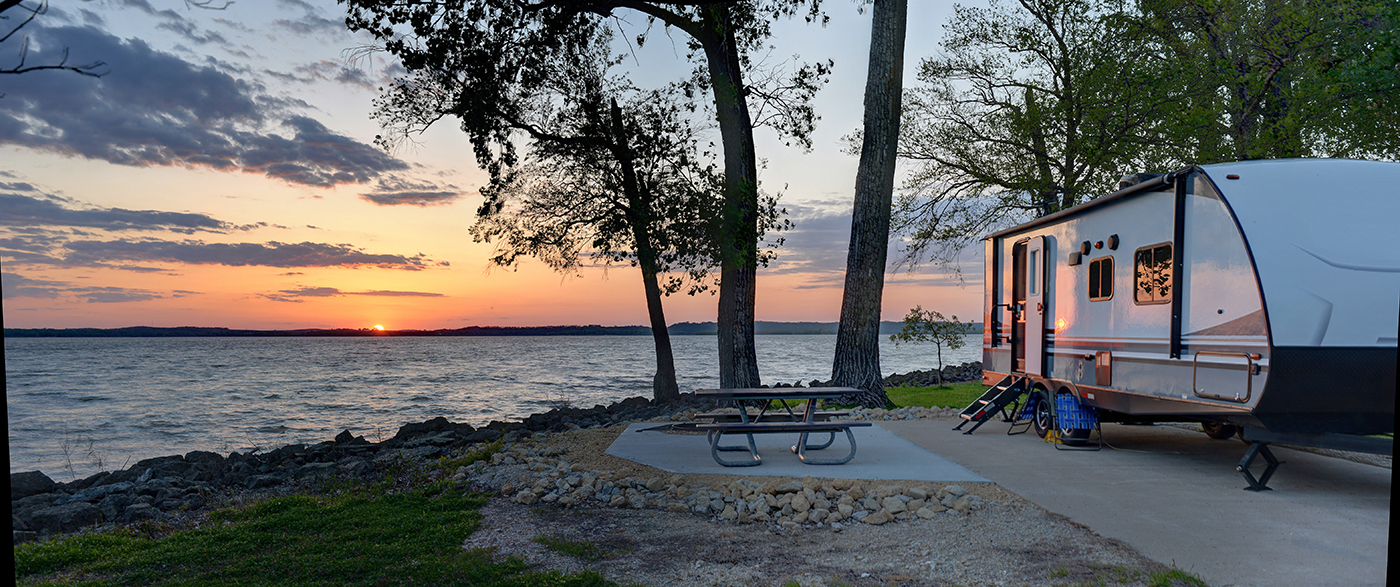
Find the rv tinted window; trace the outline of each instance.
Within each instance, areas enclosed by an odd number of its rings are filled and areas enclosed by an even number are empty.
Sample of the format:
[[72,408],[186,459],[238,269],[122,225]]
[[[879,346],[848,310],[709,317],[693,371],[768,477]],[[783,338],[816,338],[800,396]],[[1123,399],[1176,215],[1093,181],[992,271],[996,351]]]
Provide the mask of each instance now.
[[1113,260],[1110,256],[1093,260],[1089,263],[1089,296],[1092,301],[1101,301],[1111,299],[1113,292]]
[[1134,279],[1135,287],[1134,302],[1141,304],[1165,303],[1170,301],[1172,293],[1172,246],[1169,242],[1136,250],[1134,260]]

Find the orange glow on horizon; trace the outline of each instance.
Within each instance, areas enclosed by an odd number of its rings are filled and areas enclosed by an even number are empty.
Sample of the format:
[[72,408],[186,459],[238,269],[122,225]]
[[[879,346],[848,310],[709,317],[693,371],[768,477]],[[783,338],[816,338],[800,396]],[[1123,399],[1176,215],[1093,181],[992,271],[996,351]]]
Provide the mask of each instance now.
[[383,331],[385,326],[379,325],[378,324],[374,326],[374,329],[378,331]]

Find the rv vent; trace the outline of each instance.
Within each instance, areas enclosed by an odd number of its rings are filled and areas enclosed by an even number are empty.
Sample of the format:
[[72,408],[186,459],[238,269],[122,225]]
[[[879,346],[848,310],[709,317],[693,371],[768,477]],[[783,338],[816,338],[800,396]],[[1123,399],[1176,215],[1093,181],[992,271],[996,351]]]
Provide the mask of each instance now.
[[1120,190],[1128,188],[1158,177],[1162,177],[1162,174],[1154,173],[1137,173],[1124,176],[1118,181],[1118,187]]

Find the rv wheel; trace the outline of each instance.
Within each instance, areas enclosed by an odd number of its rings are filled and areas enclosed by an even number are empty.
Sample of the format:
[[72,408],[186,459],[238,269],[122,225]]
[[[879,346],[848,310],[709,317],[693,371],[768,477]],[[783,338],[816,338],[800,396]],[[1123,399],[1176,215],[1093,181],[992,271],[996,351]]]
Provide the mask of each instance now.
[[1049,400],[1044,393],[1038,392],[1033,394],[1030,400],[1033,410],[1033,426],[1036,434],[1044,439],[1050,432],[1054,423]]
[[1213,422],[1203,422],[1202,427],[1204,432],[1213,439],[1224,440],[1236,435],[1239,431],[1236,426]]

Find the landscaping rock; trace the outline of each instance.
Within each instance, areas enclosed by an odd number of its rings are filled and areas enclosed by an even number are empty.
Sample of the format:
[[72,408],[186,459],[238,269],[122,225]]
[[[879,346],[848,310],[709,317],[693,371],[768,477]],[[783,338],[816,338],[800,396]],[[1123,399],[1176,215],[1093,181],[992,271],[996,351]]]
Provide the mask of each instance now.
[[162,512],[158,509],[147,503],[136,503],[127,507],[122,515],[122,522],[129,524],[149,520],[158,520],[163,516]]
[[11,497],[12,501],[18,500],[35,495],[53,492],[57,485],[51,478],[39,471],[31,471],[11,474]]
[[861,521],[867,524],[878,525],[885,524],[893,519],[889,511],[881,510],[861,518]]
[[35,510],[29,516],[26,526],[42,534],[47,534],[73,531],[85,526],[97,523],[100,515],[100,510],[92,504],[85,502],[73,502],[65,504]]

